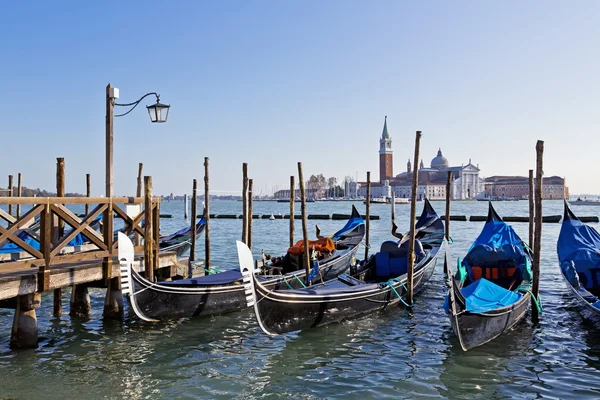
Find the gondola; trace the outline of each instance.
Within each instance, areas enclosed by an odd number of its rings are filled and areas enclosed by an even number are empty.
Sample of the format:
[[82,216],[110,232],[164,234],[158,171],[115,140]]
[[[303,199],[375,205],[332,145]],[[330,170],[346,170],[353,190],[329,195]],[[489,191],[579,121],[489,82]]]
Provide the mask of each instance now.
[[[237,243],[239,261],[248,297],[248,306],[253,305],[256,317],[262,330],[267,334],[272,335],[312,328],[338,322],[382,309],[399,302],[406,303],[407,262],[408,248],[395,241],[387,241],[382,244],[380,251],[364,262],[353,275],[344,274],[335,279],[305,288],[287,290],[267,287],[253,272],[251,251],[241,242]],[[444,232],[444,225],[427,200],[423,212],[416,225],[415,234],[422,246],[422,252],[416,252],[417,258],[415,264],[413,290],[415,294],[421,291],[433,274],[441,247],[445,245]]]
[[528,309],[531,297],[530,288],[532,276],[531,268],[532,252],[508,224],[502,221],[490,202],[487,220],[481,232],[462,261],[459,259],[456,273],[452,276],[452,269],[448,270],[448,280],[449,288],[444,307],[451,320],[452,327],[464,352],[492,340],[510,329],[524,317]]
[[[130,267],[132,263],[121,263],[121,272],[123,293],[128,294],[132,308],[138,317],[147,321],[155,321],[163,319],[212,315],[239,310],[247,307],[246,296],[242,282],[242,276],[239,270],[232,270],[196,278],[161,282],[150,282]],[[329,238],[334,246],[333,252],[320,261],[322,263],[323,279],[331,279],[342,273],[346,272],[354,261],[354,256],[365,234],[364,222],[353,206],[351,217],[342,229]],[[288,272],[287,269],[297,264],[289,260],[297,257],[287,254],[281,262],[271,268],[267,267],[262,269],[259,278],[266,287],[273,288],[289,287],[294,288],[300,286],[305,277],[305,270],[295,270]],[[128,238],[121,234],[119,238],[119,251],[129,248]]]
[[[168,236],[159,238],[159,251],[176,251],[177,256],[181,256],[189,250],[191,246],[191,226],[188,226]],[[200,237],[203,234],[206,224],[205,218],[201,218],[196,224],[195,230],[196,238]]]
[[600,328],[600,282],[600,235],[597,230],[581,222],[570,209],[565,200],[564,211],[564,216],[557,244],[558,257],[562,274],[573,296],[577,302],[577,307],[583,316],[598,328]]

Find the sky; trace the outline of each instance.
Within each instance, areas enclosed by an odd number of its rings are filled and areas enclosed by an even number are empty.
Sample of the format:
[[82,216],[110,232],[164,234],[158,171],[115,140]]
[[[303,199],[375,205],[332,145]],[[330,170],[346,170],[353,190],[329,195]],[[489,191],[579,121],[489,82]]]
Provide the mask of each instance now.
[[115,195],[134,195],[139,161],[144,163],[144,174],[153,176],[154,194],[190,193],[194,177],[203,188],[204,156],[210,159],[211,194],[240,194],[242,189],[242,163],[246,161],[257,195],[289,187],[289,175],[298,175],[297,163],[302,161],[305,180],[312,174],[366,180],[366,170],[379,179],[379,140],[386,114],[394,153],[394,174],[404,171],[409,158],[413,157],[415,131],[422,130],[421,154],[427,166],[440,147],[451,165],[479,164],[481,175],[527,175],[535,166],[536,140],[545,140],[544,174],[564,176],[572,193],[600,193],[599,170],[600,25],[597,21],[600,5],[598,1],[374,1],[240,1],[49,2],[39,1],[5,3],[0,17],[1,135],[6,139],[0,169],[5,175],[22,173],[24,187],[55,189],[56,157],[65,157],[67,192],[85,192],[85,173],[91,173],[93,196],[104,194],[105,168],[105,87],[109,83],[120,89],[119,103],[134,102],[147,92],[160,92],[162,102],[172,105],[167,124],[151,124],[144,106],[154,103],[150,97],[129,115],[114,120]]

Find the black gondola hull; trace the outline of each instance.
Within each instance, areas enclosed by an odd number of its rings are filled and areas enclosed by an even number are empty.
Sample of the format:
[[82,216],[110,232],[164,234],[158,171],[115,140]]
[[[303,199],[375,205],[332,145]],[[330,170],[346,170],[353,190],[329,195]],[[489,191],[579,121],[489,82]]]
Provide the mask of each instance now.
[[[483,313],[474,313],[463,310],[459,312],[455,315],[449,314],[453,329],[459,340],[462,348],[466,351],[484,344],[494,339],[509,330],[521,320],[527,313],[531,299],[528,292],[521,298],[510,306]],[[455,285],[455,299],[460,295],[457,290]]]
[[[214,315],[241,310],[247,307],[246,297],[241,279],[235,282],[223,285],[188,287],[169,286],[150,282],[135,271],[131,271],[131,280],[133,293],[130,297],[130,301],[139,317],[146,320],[158,320],[176,318]],[[332,279],[341,274],[347,272],[353,262],[355,253],[358,249],[358,242],[352,248],[328,262],[322,264],[320,268],[324,280]],[[298,271],[294,273],[276,276],[260,276],[263,285],[271,290],[275,289],[296,288],[302,287],[299,281],[304,281],[305,271]]]
[[[350,319],[375,311],[380,310],[400,302],[398,297],[389,286],[380,284],[378,288],[347,294],[342,294],[330,296],[290,296],[283,291],[274,293],[255,281],[256,304],[255,309],[263,330],[271,334],[279,334],[317,327]],[[439,252],[439,247],[435,247],[431,252],[429,257],[415,270],[413,290],[415,294],[421,291],[430,279],[435,269]],[[406,292],[403,286],[398,283],[394,283],[394,288],[400,296],[404,297]],[[405,284],[406,275],[399,277]]]

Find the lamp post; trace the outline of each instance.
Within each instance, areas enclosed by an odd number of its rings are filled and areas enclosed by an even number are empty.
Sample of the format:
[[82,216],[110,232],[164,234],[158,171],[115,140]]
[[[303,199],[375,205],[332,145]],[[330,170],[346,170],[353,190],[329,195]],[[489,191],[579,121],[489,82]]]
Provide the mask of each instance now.
[[[124,104],[115,103],[119,96],[119,89],[114,87],[109,83],[106,88],[106,197],[113,197],[114,193],[114,179],[113,156],[113,121],[114,117],[119,117],[127,115],[137,107],[142,100],[148,96],[154,95],[156,98],[156,103],[146,107],[152,123],[162,123],[167,121],[170,105],[160,104],[160,95],[154,92],[147,93],[135,102]],[[114,115],[114,106],[131,107],[127,112],[118,115]]]
[[[153,92],[145,94],[139,99],[133,103],[123,104],[115,103],[119,96],[119,90],[115,88],[109,83],[106,88],[106,198],[112,198],[114,193],[113,142],[113,123],[114,117],[120,117],[128,114],[135,109],[144,98],[151,95],[156,96],[156,104],[146,107],[150,116],[151,122],[156,123],[166,122],[170,105],[161,104],[160,99],[158,94]],[[107,292],[104,307],[104,318],[119,319],[123,316],[123,304],[122,293],[120,283],[120,278],[111,276],[111,268],[112,260],[110,256],[105,258],[103,265],[103,276],[107,281]],[[104,236],[108,251],[112,252],[113,229],[112,218],[112,203],[108,205],[108,210],[104,212]],[[114,106],[131,107],[129,110],[121,114],[114,115]]]

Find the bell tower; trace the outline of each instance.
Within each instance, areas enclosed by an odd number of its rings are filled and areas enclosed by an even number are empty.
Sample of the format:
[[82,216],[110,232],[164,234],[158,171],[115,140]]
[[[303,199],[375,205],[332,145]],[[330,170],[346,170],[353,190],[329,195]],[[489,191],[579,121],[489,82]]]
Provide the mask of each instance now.
[[393,170],[392,145],[392,141],[387,128],[387,116],[385,116],[384,125],[382,135],[380,141],[380,148],[379,152],[380,156],[380,182],[384,182],[386,180],[393,179]]

